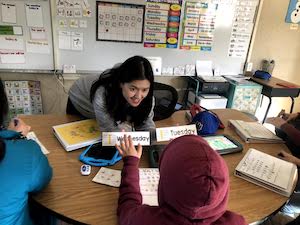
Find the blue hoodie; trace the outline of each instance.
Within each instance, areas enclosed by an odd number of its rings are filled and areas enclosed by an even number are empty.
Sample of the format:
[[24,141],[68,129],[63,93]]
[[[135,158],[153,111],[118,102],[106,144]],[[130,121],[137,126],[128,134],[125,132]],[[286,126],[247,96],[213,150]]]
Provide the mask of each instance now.
[[38,144],[32,140],[20,139],[20,134],[17,132],[9,130],[0,130],[0,136],[4,141],[6,148],[6,152],[4,158],[0,163],[0,224],[11,225],[31,225],[32,222],[29,216],[28,201],[28,194],[39,191],[47,185],[51,179],[52,175],[52,169],[49,164],[47,158],[42,153]]

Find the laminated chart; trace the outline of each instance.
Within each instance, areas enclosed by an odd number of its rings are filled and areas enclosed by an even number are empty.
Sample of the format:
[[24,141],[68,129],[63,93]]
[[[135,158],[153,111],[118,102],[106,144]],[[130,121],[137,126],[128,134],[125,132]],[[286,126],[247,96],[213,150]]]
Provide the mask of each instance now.
[[144,5],[140,5],[120,3],[101,2],[97,1],[97,41],[106,41],[127,42],[142,43],[143,39],[143,29]]
[[258,4],[258,0],[249,1],[241,0],[237,0],[236,2],[235,13],[234,15],[232,28],[229,47],[228,48],[228,57],[242,58],[246,58],[251,37],[254,23],[253,23],[256,10]]
[[212,49],[215,27],[216,15],[218,7],[218,4],[212,3],[209,1],[190,1],[185,2],[184,20],[182,24],[182,29],[180,43],[180,49],[200,51],[211,51]]
[[18,114],[43,114],[43,110],[41,93],[41,89],[40,82],[38,81],[4,81],[5,89],[8,100],[9,106],[9,117],[11,118]]
[[181,7],[182,1],[176,0],[170,0],[152,1],[148,0],[146,5],[145,16],[144,39],[144,47],[157,48],[177,48],[178,44],[178,35],[180,20],[181,11]]

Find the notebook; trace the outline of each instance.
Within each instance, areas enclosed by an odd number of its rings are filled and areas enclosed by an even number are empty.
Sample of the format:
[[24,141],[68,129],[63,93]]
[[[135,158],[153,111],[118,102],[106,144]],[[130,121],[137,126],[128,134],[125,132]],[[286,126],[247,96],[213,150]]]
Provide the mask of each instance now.
[[236,132],[245,142],[250,143],[283,143],[284,141],[269,130],[261,124],[257,122],[247,122],[240,120],[229,120],[229,126],[233,127]]
[[243,158],[239,163],[235,170],[235,176],[239,177],[253,183],[285,196],[289,197],[293,191],[298,174],[296,165],[291,163],[267,154],[252,148],[251,147]]

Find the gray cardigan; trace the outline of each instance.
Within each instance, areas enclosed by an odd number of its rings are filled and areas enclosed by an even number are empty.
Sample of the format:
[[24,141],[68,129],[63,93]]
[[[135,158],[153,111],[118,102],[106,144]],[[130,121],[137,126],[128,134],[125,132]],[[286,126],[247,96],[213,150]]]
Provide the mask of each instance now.
[[95,93],[94,99],[92,103],[90,101],[90,90],[92,85],[94,81],[98,79],[98,76],[94,75],[90,76],[83,76],[76,80],[72,86],[69,91],[69,97],[72,103],[77,110],[84,116],[88,118],[96,118],[99,125],[101,131],[127,131],[140,130],[138,131],[146,130],[146,131],[155,129],[155,125],[153,119],[154,114],[153,110],[155,101],[153,96],[153,103],[152,108],[147,118],[141,126],[136,126],[134,127],[127,121],[115,123],[113,118],[107,111],[105,100],[105,88],[102,86],[99,87]]

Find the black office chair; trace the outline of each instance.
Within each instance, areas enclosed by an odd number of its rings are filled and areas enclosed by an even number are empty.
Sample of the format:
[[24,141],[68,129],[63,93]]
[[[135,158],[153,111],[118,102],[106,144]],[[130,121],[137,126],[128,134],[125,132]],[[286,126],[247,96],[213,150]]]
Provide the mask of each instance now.
[[154,83],[154,95],[155,99],[154,116],[154,121],[161,120],[167,118],[172,115],[175,110],[175,108],[178,98],[178,94],[175,88],[169,85],[161,83],[155,82]]

